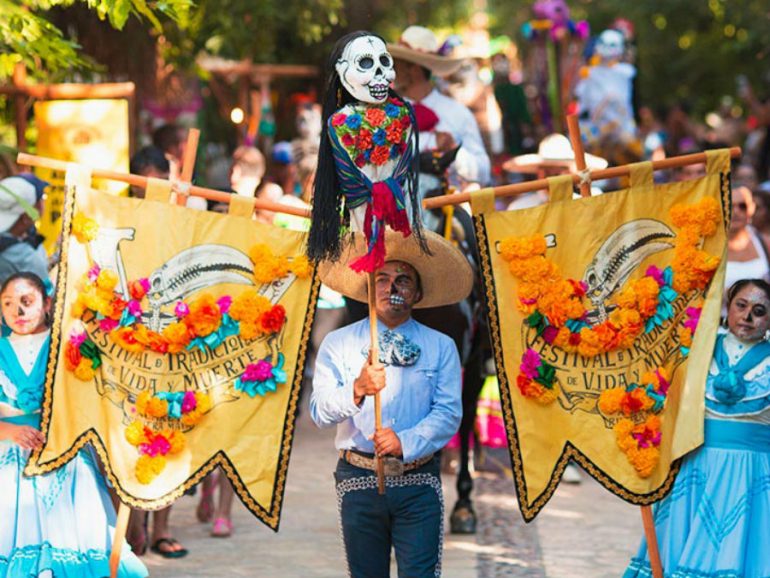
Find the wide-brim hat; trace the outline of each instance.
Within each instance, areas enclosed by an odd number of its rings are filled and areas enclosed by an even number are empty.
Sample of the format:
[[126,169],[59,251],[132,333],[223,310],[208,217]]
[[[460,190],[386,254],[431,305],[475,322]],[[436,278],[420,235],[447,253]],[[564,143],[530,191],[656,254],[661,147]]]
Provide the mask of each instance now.
[[5,232],[11,228],[22,214],[27,213],[33,220],[37,220],[39,216],[38,212],[34,207],[38,200],[36,190],[36,186],[27,179],[21,176],[11,176],[0,181],[0,232]]
[[[504,163],[503,168],[509,172],[525,171],[534,168],[552,168],[574,169],[575,160],[574,153],[569,139],[561,134],[555,133],[545,137],[538,146],[538,152],[516,156]],[[586,167],[590,170],[600,170],[606,168],[609,164],[607,160],[592,154],[585,153],[585,159]]]
[[450,75],[458,70],[466,58],[451,57],[441,54],[437,38],[431,30],[421,26],[410,26],[402,34],[397,43],[387,43],[388,51],[394,59],[398,59],[417,64],[429,69],[434,75],[442,77]]
[[[420,278],[422,290],[422,299],[413,306],[417,308],[426,308],[452,304],[461,301],[470,294],[473,284],[473,273],[468,261],[456,247],[439,235],[429,231],[423,231],[431,255],[424,253],[414,236],[405,237],[400,233],[388,229],[385,235],[386,261],[402,261],[414,267]],[[367,247],[365,235],[352,232],[353,240],[347,239],[340,259],[334,262],[327,261],[320,263],[319,270],[321,281],[330,288],[350,298],[367,303],[367,274],[354,272],[349,266],[352,261],[366,253]]]

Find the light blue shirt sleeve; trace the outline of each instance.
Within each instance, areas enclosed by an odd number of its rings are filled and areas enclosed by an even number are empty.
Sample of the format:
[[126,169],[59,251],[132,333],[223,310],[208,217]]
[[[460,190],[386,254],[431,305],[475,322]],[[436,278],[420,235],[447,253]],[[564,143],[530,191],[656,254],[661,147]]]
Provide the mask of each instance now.
[[328,427],[339,423],[359,413],[361,409],[354,403],[353,382],[346,383],[343,373],[344,363],[342,347],[343,343],[340,333],[330,333],[323,341],[318,351],[313,380],[313,389],[310,400],[310,411],[313,421],[320,427]]
[[459,427],[462,415],[461,374],[459,355],[453,341],[446,336],[442,336],[436,386],[433,394],[429,413],[412,427],[398,432],[397,434],[401,442],[403,454],[403,461],[407,463],[440,450],[447,444]]

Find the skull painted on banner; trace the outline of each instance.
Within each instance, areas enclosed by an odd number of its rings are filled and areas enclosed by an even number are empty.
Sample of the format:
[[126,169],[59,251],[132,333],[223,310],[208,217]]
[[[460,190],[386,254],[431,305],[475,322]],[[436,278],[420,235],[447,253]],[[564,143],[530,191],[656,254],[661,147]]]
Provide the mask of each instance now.
[[389,53],[384,42],[380,38],[373,36],[364,36],[355,39],[346,46],[341,56],[337,61],[335,67],[343,85],[353,97],[362,102],[373,104],[383,104],[388,96],[388,88],[395,78],[393,59]]

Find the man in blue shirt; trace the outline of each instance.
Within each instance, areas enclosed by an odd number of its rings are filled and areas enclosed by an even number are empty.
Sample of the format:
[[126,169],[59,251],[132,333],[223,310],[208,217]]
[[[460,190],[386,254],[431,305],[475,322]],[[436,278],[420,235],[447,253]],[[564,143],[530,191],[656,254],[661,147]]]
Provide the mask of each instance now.
[[[460,361],[452,339],[411,319],[413,307],[432,307],[454,303],[466,297],[472,287],[472,271],[461,253],[440,236],[426,232],[431,255],[423,254],[415,241],[388,230],[386,237],[387,263],[375,272],[376,311],[378,320],[379,359],[371,361],[369,319],[363,320],[330,333],[321,344],[316,363],[310,407],[312,417],[319,427],[338,426],[335,444],[341,455],[335,474],[345,549],[350,574],[355,578],[383,578],[389,576],[391,546],[395,549],[400,576],[423,577],[440,575],[441,546],[443,537],[443,506],[438,453],[458,428],[462,414]],[[366,250],[364,240],[361,236],[339,263],[321,266],[322,282],[349,297],[366,302],[366,275],[353,272],[346,265]],[[385,495],[378,495],[375,468],[375,453],[385,461]],[[380,392],[383,428],[375,432],[374,394]]]

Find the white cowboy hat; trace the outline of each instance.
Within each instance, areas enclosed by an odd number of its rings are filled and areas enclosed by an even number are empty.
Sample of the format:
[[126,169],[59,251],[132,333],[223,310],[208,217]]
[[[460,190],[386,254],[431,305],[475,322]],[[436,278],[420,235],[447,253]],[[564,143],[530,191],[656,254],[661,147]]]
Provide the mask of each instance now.
[[[565,135],[555,133],[545,137],[539,144],[537,153],[516,156],[505,162],[503,166],[504,170],[511,172],[524,171],[536,167],[549,167],[570,169],[574,171],[575,157],[570,141]],[[600,157],[586,153],[585,157],[586,167],[590,170],[599,170],[608,167],[608,161]]]
[[434,32],[422,26],[409,26],[401,35],[397,43],[387,43],[388,51],[394,59],[398,59],[417,64],[429,69],[434,74],[441,77],[450,75],[459,69],[465,59],[445,56],[439,53],[440,46]]
[[[470,294],[473,284],[473,273],[469,263],[459,250],[444,238],[430,231],[423,231],[431,254],[424,254],[414,236],[405,237],[400,233],[388,229],[385,235],[386,261],[400,261],[410,264],[419,274],[422,290],[422,299],[415,304],[415,308],[437,307],[459,302]],[[334,262],[327,261],[320,263],[319,270],[321,281],[330,288],[350,298],[367,303],[367,275],[351,270],[348,264],[367,251],[365,235],[354,233],[352,241],[345,241],[346,246],[340,259]]]

